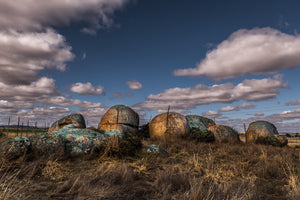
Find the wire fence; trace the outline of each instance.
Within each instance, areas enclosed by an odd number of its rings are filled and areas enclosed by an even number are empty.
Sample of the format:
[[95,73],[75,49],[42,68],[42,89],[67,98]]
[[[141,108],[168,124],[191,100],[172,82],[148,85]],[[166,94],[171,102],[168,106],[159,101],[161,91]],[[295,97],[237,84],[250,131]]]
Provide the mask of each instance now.
[[49,128],[47,122],[41,123],[41,121],[35,120],[23,120],[19,117],[16,118],[18,119],[12,120],[11,116],[10,118],[9,116],[7,123],[7,125],[4,125],[0,126],[0,136],[5,136],[9,138],[12,138],[18,136],[29,136],[37,133],[46,132],[48,129]]

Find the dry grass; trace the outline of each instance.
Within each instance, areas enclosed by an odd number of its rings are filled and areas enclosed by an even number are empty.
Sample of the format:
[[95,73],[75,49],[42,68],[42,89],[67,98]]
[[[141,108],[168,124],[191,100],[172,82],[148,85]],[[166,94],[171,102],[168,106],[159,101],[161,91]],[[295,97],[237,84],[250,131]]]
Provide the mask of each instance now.
[[140,152],[134,155],[120,155],[120,147],[117,140],[112,140],[108,142],[105,150],[102,154],[95,152],[91,155],[80,157],[66,157],[58,159],[54,156],[32,157],[25,155],[9,162],[5,159],[5,155],[0,155],[0,199],[177,199],[206,200],[231,199],[235,200],[260,199],[272,200],[287,199],[300,199],[300,162],[299,157],[300,153],[297,149],[289,147],[283,148],[259,145],[198,143],[188,138],[170,138],[166,137],[160,140],[150,139],[143,140],[143,144],[158,144],[169,151],[169,155],[157,155]]

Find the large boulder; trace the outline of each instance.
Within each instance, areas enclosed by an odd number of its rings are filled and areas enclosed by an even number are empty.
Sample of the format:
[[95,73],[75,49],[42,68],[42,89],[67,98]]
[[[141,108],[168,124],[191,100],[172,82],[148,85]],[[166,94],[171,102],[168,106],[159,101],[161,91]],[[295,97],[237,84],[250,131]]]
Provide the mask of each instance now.
[[81,128],[86,128],[85,120],[83,116],[81,114],[75,113],[73,114],[71,114],[60,119],[52,124],[48,131],[49,133],[55,130],[61,129],[62,128],[67,125],[72,124],[74,124]]
[[0,150],[4,152],[8,152],[13,154],[18,157],[22,155],[29,149],[36,151],[43,154],[56,152],[59,149],[64,149],[64,153],[73,154],[84,154],[88,153],[95,147],[100,147],[104,145],[107,140],[115,136],[121,141],[128,139],[125,135],[118,130],[109,130],[102,134],[96,131],[89,129],[85,129],[81,128],[77,125],[73,124],[69,124],[60,129],[55,130],[51,132],[45,133],[40,133],[27,137],[16,137],[7,141],[0,143]]
[[275,125],[269,122],[265,121],[255,121],[250,124],[247,130],[245,135],[246,137],[246,142],[249,143],[254,143],[258,138],[269,137],[279,136],[279,134]]
[[115,129],[118,130],[123,133],[128,132],[132,133],[136,133],[138,132],[139,122],[139,116],[134,110],[127,106],[121,105],[116,105],[112,107],[104,114],[98,126],[98,129],[102,131],[106,131],[111,129]]
[[39,152],[52,153],[49,151],[55,152],[60,147],[67,152],[72,154],[77,153],[88,153],[93,147],[98,146],[102,143],[104,139],[112,137],[89,129],[82,129],[77,125],[73,124],[69,124],[60,129],[55,130],[51,132],[45,133],[40,133],[27,137],[16,137],[7,141],[0,143],[0,150],[7,150],[15,154],[19,152],[23,152],[29,148]]
[[187,115],[186,118],[190,129],[194,128],[202,130],[207,130],[208,127],[216,125],[214,121],[205,117],[204,117],[197,115]]
[[214,135],[215,141],[218,142],[223,142],[236,143],[240,142],[239,133],[230,127],[222,125],[215,125],[213,126],[208,127],[208,130],[211,131]]
[[165,135],[184,135],[189,133],[189,127],[186,119],[185,116],[178,113],[173,112],[169,112],[167,113],[163,113],[159,115],[152,119],[149,125],[149,134],[151,138],[155,137],[159,137]]

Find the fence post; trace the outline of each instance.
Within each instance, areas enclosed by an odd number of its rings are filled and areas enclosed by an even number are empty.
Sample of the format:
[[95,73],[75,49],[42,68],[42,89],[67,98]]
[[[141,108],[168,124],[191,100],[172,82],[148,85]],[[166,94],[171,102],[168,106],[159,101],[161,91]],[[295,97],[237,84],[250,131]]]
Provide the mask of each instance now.
[[17,130],[17,137],[19,135],[18,132],[19,134],[19,129],[20,117],[18,117],[18,121]]
[[10,126],[10,118],[9,116],[8,123],[7,136],[8,137]]
[[21,132],[21,138],[23,134],[23,123],[22,121]]
[[29,126],[29,119],[28,119],[26,132],[26,136],[28,136]]

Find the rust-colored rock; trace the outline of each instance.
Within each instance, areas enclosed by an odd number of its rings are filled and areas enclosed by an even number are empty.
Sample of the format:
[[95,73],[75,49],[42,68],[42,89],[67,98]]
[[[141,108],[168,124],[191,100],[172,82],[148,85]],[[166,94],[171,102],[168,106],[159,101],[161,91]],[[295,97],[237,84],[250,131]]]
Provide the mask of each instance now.
[[178,113],[172,112],[168,112],[170,113],[163,113],[159,115],[152,119],[149,125],[149,133],[151,138],[155,137],[159,137],[167,134],[172,135],[182,135],[187,134],[189,133],[189,129],[186,117]]
[[104,115],[101,120],[98,126],[98,129],[102,131],[106,131],[112,129],[116,129],[123,133],[128,132],[132,133],[136,133],[138,132],[139,122],[139,116],[134,110],[127,106],[121,105],[115,105],[110,108]]
[[255,142],[258,137],[264,137],[271,136],[269,137],[278,136],[279,134],[275,125],[269,122],[265,121],[255,121],[250,124],[247,130],[245,135],[246,137],[246,141],[247,143],[251,143]]
[[48,128],[48,132],[52,132],[52,131],[60,129],[67,125],[71,124],[75,124],[76,125],[80,128],[86,128],[85,120],[83,116],[81,114],[75,113],[64,117],[57,121],[53,123],[49,129]]
[[216,125],[208,127],[208,130],[212,132],[214,135],[216,143],[217,142],[223,142],[236,143],[240,142],[240,139],[237,131],[236,131],[230,127],[221,125]]

